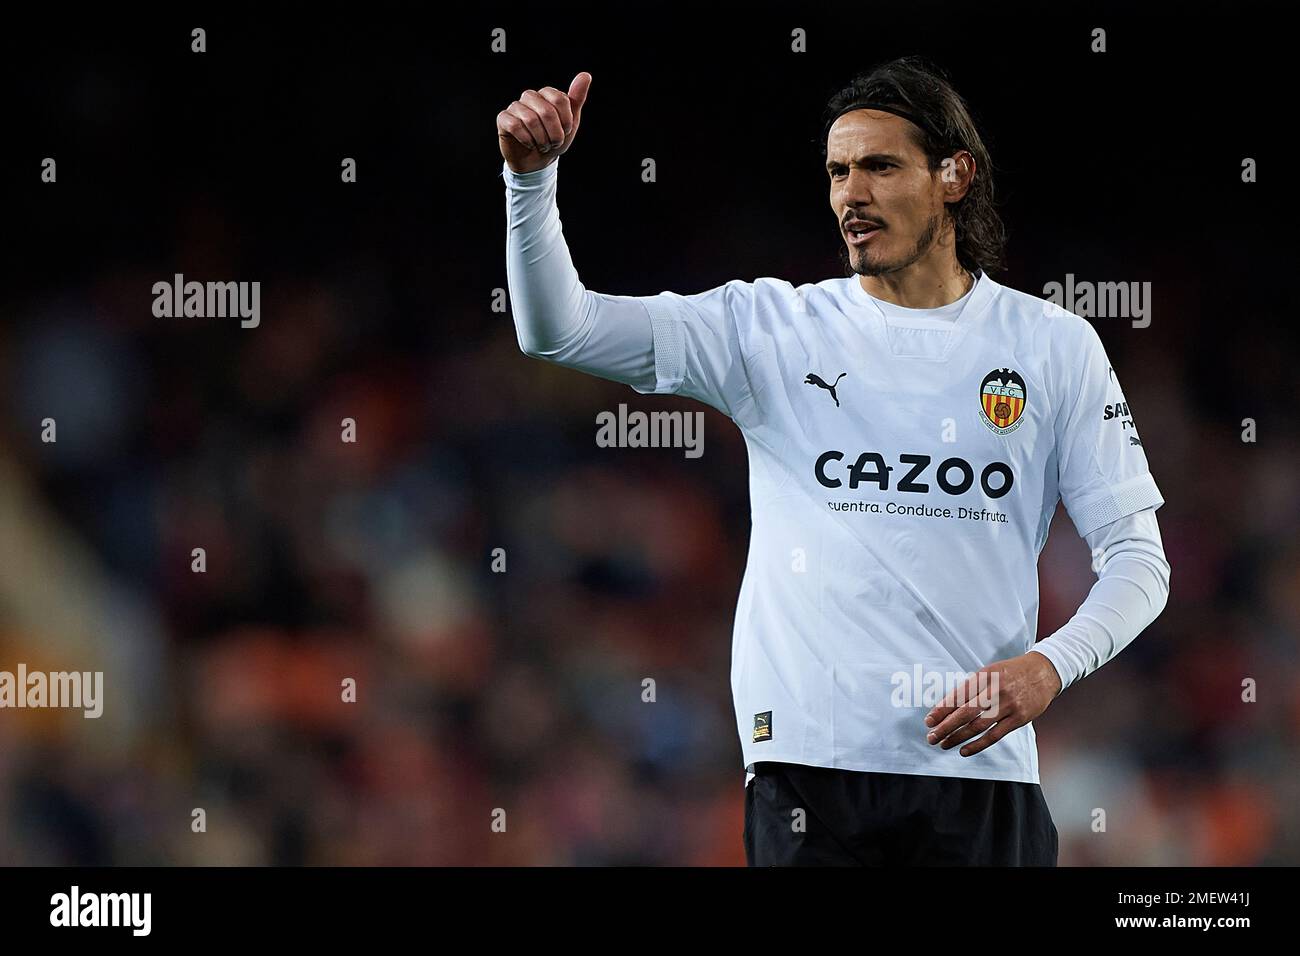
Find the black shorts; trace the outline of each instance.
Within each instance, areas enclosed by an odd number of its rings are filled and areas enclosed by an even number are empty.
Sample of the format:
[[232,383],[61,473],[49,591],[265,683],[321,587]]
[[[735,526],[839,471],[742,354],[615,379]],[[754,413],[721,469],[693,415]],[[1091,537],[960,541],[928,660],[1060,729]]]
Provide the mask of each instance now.
[[755,763],[755,776],[745,788],[744,841],[748,866],[944,866],[1057,866],[1058,834],[1039,785],[1034,783],[844,770],[777,762]]

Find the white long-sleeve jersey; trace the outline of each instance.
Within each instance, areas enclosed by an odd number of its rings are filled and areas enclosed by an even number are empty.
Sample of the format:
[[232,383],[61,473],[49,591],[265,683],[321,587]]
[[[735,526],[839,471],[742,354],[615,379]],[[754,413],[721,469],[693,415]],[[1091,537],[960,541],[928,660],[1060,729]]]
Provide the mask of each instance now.
[[[744,763],[771,760],[855,770],[1039,782],[1033,724],[1025,725],[971,758],[927,744],[923,718],[940,697],[982,666],[1034,650],[1049,658],[1066,688],[1115,656],[1162,611],[1168,596],[1169,571],[1154,514],[1162,502],[1131,414],[1096,330],[1083,319],[978,274],[965,297],[937,309],[906,309],[872,297],[855,276],[799,285],[771,277],[733,281],[694,295],[613,296],[584,289],[565,244],[556,201],[559,159],[540,171],[518,175],[502,164],[507,197],[507,275],[518,342],[524,353],[629,385],[639,393],[688,395],[724,412],[740,428],[748,447],[752,529],[732,638],[732,689]],[[1058,631],[1037,642],[1037,561],[1059,500],[1092,551],[1099,578],[1075,616]]]

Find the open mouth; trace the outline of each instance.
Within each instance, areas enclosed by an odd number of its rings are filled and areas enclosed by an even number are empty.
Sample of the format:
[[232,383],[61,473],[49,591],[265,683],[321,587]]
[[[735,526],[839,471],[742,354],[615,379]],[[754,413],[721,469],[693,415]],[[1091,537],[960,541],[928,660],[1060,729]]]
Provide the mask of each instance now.
[[875,224],[860,222],[852,222],[845,227],[846,238],[850,245],[855,246],[864,244],[881,232],[883,228]]

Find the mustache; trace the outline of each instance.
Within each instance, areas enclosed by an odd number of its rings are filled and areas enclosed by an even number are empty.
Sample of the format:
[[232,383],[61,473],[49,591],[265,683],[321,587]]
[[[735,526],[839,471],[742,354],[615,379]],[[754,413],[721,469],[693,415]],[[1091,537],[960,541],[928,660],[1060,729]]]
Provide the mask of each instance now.
[[880,227],[884,228],[885,224],[880,220],[853,216],[842,221],[842,226],[846,229],[851,226],[860,224]]

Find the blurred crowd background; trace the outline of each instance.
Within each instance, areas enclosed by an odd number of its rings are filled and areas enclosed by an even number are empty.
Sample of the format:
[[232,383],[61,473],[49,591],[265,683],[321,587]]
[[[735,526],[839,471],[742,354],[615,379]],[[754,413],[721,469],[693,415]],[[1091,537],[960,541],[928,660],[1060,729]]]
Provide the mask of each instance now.
[[[582,129],[560,172],[559,205],[573,258],[588,289],[619,294],[687,293],[766,274],[804,283],[841,274],[816,137],[824,101],[856,71],[916,51],[947,67],[987,136],[1011,243],[1002,283],[1038,294],[1053,280],[1151,282],[1152,324],[1097,317],[1166,501],[1158,516],[1173,571],[1169,608],[1119,658],[1063,695],[1037,723],[1043,785],[1067,865],[1250,865],[1300,862],[1300,495],[1294,321],[1283,301],[1282,164],[1272,127],[1284,86],[1265,23],[1219,24],[1212,58],[1191,21],[1108,15],[1108,53],[1090,53],[1092,15],[818,10],[749,6],[706,23],[683,9],[561,16],[508,8],[427,24],[413,8],[325,9],[293,19],[159,16],[19,25],[2,40],[10,145],[4,160],[8,276],[0,302],[0,669],[104,670],[105,716],[46,710],[0,710],[0,864],[742,865],[743,775],[728,686],[731,625],[748,539],[747,456],[738,430],[709,409],[703,451],[597,448],[595,415],[618,408],[699,410],[525,358],[493,294],[504,289],[504,194],[494,116],[524,90],[594,74]],[[173,277],[262,282],[262,321],[153,317],[151,285]],[[1067,621],[1094,580],[1086,547],[1060,511],[1041,560],[1041,634]],[[192,27],[207,28],[207,53],[190,53]],[[357,159],[358,183],[340,183],[342,158]],[[1243,158],[1259,161],[1260,183],[1241,182]],[[38,181],[45,156],[57,159],[57,184]],[[793,28],[807,29],[809,53],[790,52]],[[340,702],[342,678],[356,678],[357,703]],[[656,159],[658,182],[640,181],[643,157]],[[358,441],[341,442],[341,419],[356,419]],[[44,418],[57,420],[57,443],[40,441]],[[207,572],[190,571],[194,547],[206,549]],[[1241,702],[1245,678],[1258,681],[1258,702]],[[1107,832],[1092,831],[1095,807],[1107,809]],[[507,832],[491,832],[494,809],[506,810]],[[1256,420],[1257,441],[1242,442],[1243,418]],[[641,701],[644,678],[656,680],[656,703]]]

